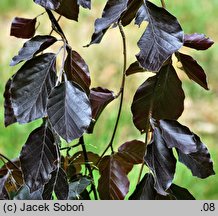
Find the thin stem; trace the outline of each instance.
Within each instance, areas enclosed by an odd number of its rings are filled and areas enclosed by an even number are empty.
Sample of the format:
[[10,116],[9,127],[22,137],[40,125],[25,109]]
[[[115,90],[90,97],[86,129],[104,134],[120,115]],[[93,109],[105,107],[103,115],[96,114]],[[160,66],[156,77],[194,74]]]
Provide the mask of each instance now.
[[164,9],[166,8],[166,5],[164,0],[161,0],[161,4]]
[[96,164],[96,166],[98,165],[100,161],[103,157],[109,148],[111,148],[112,155],[114,153],[113,146],[114,139],[117,131],[119,120],[120,120],[121,112],[123,104],[124,93],[125,83],[127,64],[127,53],[126,42],[126,38],[125,34],[123,30],[122,24],[119,22],[118,24],[120,32],[122,38],[123,46],[123,72],[121,85],[120,90],[117,97],[120,95],[121,96],[120,101],[119,108],[117,116],[116,121],[112,135],[111,139],[108,145],[102,154],[100,158]]
[[[57,22],[59,22],[62,16],[63,15],[60,15],[57,20]],[[53,32],[54,30],[53,27],[49,34],[50,36]]]
[[66,150],[77,147],[81,144],[79,143],[76,144],[71,146],[61,148],[60,151],[65,150]]
[[15,167],[19,170],[21,169],[13,162],[8,158],[7,157],[0,153],[0,157],[4,158],[5,159]]
[[[80,145],[81,143],[82,148],[85,161],[85,165],[89,172],[90,176],[94,182],[94,180],[92,169],[90,165],[87,152],[84,140],[84,138],[82,135],[79,140]],[[94,183],[93,181],[91,185],[91,190],[93,191],[95,200],[99,199],[98,198],[96,188]]]

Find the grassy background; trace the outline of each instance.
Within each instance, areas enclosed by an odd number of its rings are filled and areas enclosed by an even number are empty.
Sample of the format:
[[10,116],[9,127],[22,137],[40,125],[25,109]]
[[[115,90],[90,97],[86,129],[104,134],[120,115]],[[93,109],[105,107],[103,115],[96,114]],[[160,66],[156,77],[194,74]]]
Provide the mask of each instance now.
[[[79,23],[69,21],[63,18],[61,23],[73,48],[81,54],[88,64],[91,72],[92,82],[92,86],[100,86],[111,89],[118,93],[121,80],[122,66],[122,55],[121,38],[118,29],[111,29],[105,36],[100,45],[94,45],[88,48],[84,48],[81,46],[88,44],[93,30],[93,25],[95,18],[100,17],[105,1],[101,0],[95,0],[91,11],[81,9]],[[217,82],[218,78],[217,68],[218,64],[217,52],[218,54],[218,46],[216,44],[212,48],[204,52],[193,51],[189,49],[183,49],[183,52],[191,54],[203,67],[207,74],[210,91],[206,91],[199,86],[188,79],[184,73],[178,70],[178,73],[183,82],[183,87],[186,94],[185,106],[185,110],[179,121],[183,124],[188,126],[193,132],[197,133],[208,147],[212,156],[216,173],[218,173],[218,148],[217,144],[218,136],[218,102],[217,100],[218,88]],[[14,124],[5,129],[4,124],[4,103],[3,94],[5,84],[9,77],[19,69],[20,65],[13,68],[9,67],[9,63],[12,57],[17,54],[24,41],[13,37],[9,37],[11,20],[16,16],[32,18],[43,11],[42,8],[34,4],[33,1],[27,0],[20,1],[14,0],[4,0],[0,2],[0,25],[1,29],[0,52],[0,71],[1,75],[0,90],[0,152],[11,158],[17,157],[30,132],[40,124],[41,120],[24,125]],[[218,29],[216,21],[216,14],[218,10],[218,0],[207,1],[201,0],[178,0],[172,1],[166,0],[168,10],[177,17],[186,33],[193,33],[195,32],[204,33],[212,38],[217,43],[218,40]],[[133,95],[137,88],[147,76],[146,74],[137,74],[127,78],[127,86],[124,97],[125,101],[122,115],[115,141],[117,147],[127,140],[138,139],[143,141],[144,137],[135,128],[132,122],[130,108]],[[203,180],[193,177],[188,169],[183,165],[178,163],[174,182],[179,185],[188,188],[197,199],[218,199],[218,179],[216,175]],[[118,100],[108,106],[100,118],[97,124],[93,135],[86,135],[85,138],[89,150],[101,153],[105,147],[109,142],[116,118],[118,106]],[[144,29],[132,25],[124,29],[127,37],[128,55],[128,64],[132,63],[135,59],[134,55],[139,52],[136,42],[140,37]],[[40,25],[37,31],[38,34],[48,34],[50,31],[50,23],[46,21],[46,16],[38,18]],[[131,192],[134,188],[137,180],[139,167],[130,173],[131,183]],[[58,47],[54,47],[54,51],[57,51]],[[161,3],[157,0],[151,2]]]

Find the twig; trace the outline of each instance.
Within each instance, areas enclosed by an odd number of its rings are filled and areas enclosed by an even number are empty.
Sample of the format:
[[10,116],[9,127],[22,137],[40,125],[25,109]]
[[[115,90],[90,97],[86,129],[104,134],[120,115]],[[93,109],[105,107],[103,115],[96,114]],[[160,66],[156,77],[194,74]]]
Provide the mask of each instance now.
[[[79,140],[80,145],[81,144],[83,152],[85,163],[85,165],[89,172],[90,176],[94,182],[94,180],[92,169],[90,165],[87,152],[84,140],[84,138],[82,135]],[[99,200],[98,199],[96,188],[94,183],[93,181],[91,185],[91,190],[92,190],[94,194],[95,200]]]
[[166,5],[164,0],[161,0],[161,4],[164,9],[166,9]]
[[113,142],[116,134],[119,121],[120,120],[121,112],[123,104],[124,91],[125,83],[126,74],[127,64],[127,54],[126,43],[126,39],[125,34],[123,30],[122,24],[119,22],[118,24],[119,28],[123,43],[123,71],[121,87],[118,95],[120,95],[121,96],[120,101],[119,108],[116,121],[113,132],[111,139],[108,145],[100,157],[96,164],[96,166],[97,166],[109,148],[111,148],[112,154],[114,153],[113,146]]
[[0,157],[4,158],[5,159],[15,167],[19,170],[21,169],[13,162],[8,158],[7,157],[0,153]]

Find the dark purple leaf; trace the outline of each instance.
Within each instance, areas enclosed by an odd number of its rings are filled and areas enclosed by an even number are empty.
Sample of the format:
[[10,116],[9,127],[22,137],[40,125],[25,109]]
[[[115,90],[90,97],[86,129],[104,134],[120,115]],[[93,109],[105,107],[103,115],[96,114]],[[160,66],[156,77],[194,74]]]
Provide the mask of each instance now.
[[77,0],[63,0],[60,2],[60,6],[54,10],[57,12],[57,13],[69,19],[77,21],[78,20],[79,10],[79,5],[77,4]]
[[17,17],[15,17],[11,25],[10,36],[14,36],[18,38],[21,38],[28,39],[34,36],[35,32],[35,30],[36,18],[32,19],[23,18]]
[[191,169],[193,175],[198,177],[201,178],[205,178],[211,175],[215,174],[213,170],[213,163],[210,157],[208,150],[204,144],[203,144],[198,136],[192,132],[187,127],[182,125],[176,121],[162,120],[160,120],[160,127],[162,134],[162,136],[166,143],[169,148],[171,148],[175,147],[178,153],[179,157],[179,161],[183,163],[190,169]]
[[121,17],[121,22],[123,26],[126,26],[132,22],[132,21],[135,17],[137,13],[137,12],[143,3],[143,0],[129,0],[128,3],[127,10],[125,11],[124,12]]
[[13,77],[9,79],[6,84],[5,88],[4,97],[5,98],[4,105],[4,123],[6,127],[13,123],[17,122],[17,120],[14,114],[14,111],[12,107],[11,98],[11,85]]
[[129,188],[129,181],[127,177],[127,173],[125,168],[122,166],[123,162],[120,157],[117,157],[117,155],[112,155],[110,156],[105,156],[101,161],[99,164],[99,171],[101,176],[98,183],[98,190],[100,198],[100,199],[105,200],[123,200],[128,192]]
[[135,22],[135,24],[139,26],[139,28],[142,22],[147,20],[148,22],[148,17],[146,8],[144,4],[139,8],[139,9],[136,15]]
[[140,72],[145,72],[146,70],[142,67],[138,61],[134,61],[136,62],[132,63],[126,71],[126,74],[127,76],[133,74]]
[[16,195],[13,199],[16,200],[40,200],[44,199],[42,197],[42,189],[40,189],[31,193],[30,192],[29,188],[28,188],[25,184],[21,189]]
[[11,86],[11,98],[12,106],[15,115],[19,123],[27,123],[39,118],[45,117],[47,115],[46,108],[48,96],[50,93],[56,82],[56,55],[52,53],[48,53],[36,57],[26,62],[15,75],[12,81]]
[[206,75],[202,67],[198,64],[196,60],[194,60],[191,56],[184,54],[178,52],[176,55],[178,59],[182,64],[183,67],[182,68],[189,78],[197,83],[204,88],[204,89],[209,90],[207,83],[206,76]]
[[49,96],[47,111],[49,120],[52,126],[57,133],[64,139],[68,142],[70,142],[74,139],[81,137],[83,133],[87,130],[91,120],[91,109],[89,100],[85,92],[78,86],[74,83],[70,81],[65,81],[67,82],[62,83],[54,88]]
[[81,7],[85,8],[91,9],[91,0],[77,0],[77,4],[83,6]]
[[46,36],[48,35],[42,36],[38,35],[26,42],[25,42],[23,46],[19,51],[18,55],[14,56],[11,61],[10,66],[14,66],[19,63],[25,60],[29,60],[33,58],[33,56],[40,52],[41,52],[50,46],[58,40],[55,37],[51,36]]
[[66,200],[68,199],[69,187],[66,174],[62,168],[57,168],[56,170],[51,173],[51,178],[47,184],[46,184],[44,188],[43,193],[42,195],[44,200],[51,200],[52,198],[52,194],[54,190],[56,196],[58,200]]
[[76,51],[72,50],[68,50],[68,54],[67,59],[66,59],[64,68],[68,79],[76,83],[85,90],[88,96],[90,91],[89,88],[91,83],[89,70],[88,66],[84,60]]
[[[159,122],[159,126],[161,130],[162,136],[166,143],[169,149],[174,147],[180,150],[185,154],[189,154],[192,153],[197,152],[197,146],[200,145],[196,143],[199,141],[195,138],[196,135],[192,132],[190,131],[188,127],[182,125],[178,122],[173,120],[160,120]],[[203,143],[199,144],[202,145],[202,144]]]
[[41,188],[49,181],[51,172],[55,170],[57,166],[56,164],[58,157],[57,146],[53,143],[55,142],[54,137],[50,129],[46,126],[42,126],[34,130],[29,136],[26,142],[21,151],[20,160],[25,182],[30,189],[31,193]]
[[184,46],[185,46],[198,50],[205,50],[212,46],[214,44],[213,40],[210,40],[212,39],[206,37],[204,34],[195,33],[193,34],[185,34],[184,37]]
[[83,177],[81,177],[77,180],[73,182],[72,181],[69,185],[69,195],[68,200],[77,200],[83,198],[82,196],[81,198],[81,196],[86,189],[91,183],[92,182],[91,179],[81,176]]
[[142,132],[147,130],[148,125],[150,116],[156,119],[176,119],[182,114],[184,107],[184,100],[185,96],[183,91],[181,82],[178,77],[172,65],[167,65],[162,68],[158,74],[146,80],[138,89],[134,97],[131,109],[132,109],[133,121],[136,127]]
[[155,200],[157,193],[155,189],[154,188],[154,179],[152,175],[153,174],[145,174],[145,175],[138,185],[137,184],[136,188],[132,194],[129,198],[129,200]]
[[195,200],[195,199],[191,193],[186,189],[179,186],[175,184],[172,184],[169,190],[170,193],[174,196],[176,200]]
[[164,63],[173,53],[177,51],[182,47],[183,43],[183,32],[181,27],[176,18],[163,8],[158,7],[152,3],[147,0],[144,5],[145,9],[147,13],[147,20],[149,23],[145,31],[139,41],[138,45],[140,49],[140,53],[136,55],[137,59],[140,63],[146,70],[158,72]]
[[167,146],[163,138],[162,138],[160,129],[156,128],[155,128],[153,133],[153,137],[151,142],[147,147],[147,153],[145,157],[145,162],[147,165],[152,171],[154,175],[155,181],[154,187],[159,194],[164,195],[164,196],[168,194],[166,191],[171,185],[174,177],[176,165],[176,160],[171,149],[167,148]]
[[114,0],[108,0],[102,14],[102,18],[96,20],[95,23],[95,30],[92,36],[92,38],[90,43],[88,46],[95,43],[100,43],[105,33],[112,24],[116,23],[119,19],[121,15],[126,9],[128,0],[118,0],[120,1]]
[[122,145],[120,146],[118,150],[119,156],[128,162],[128,163],[133,164],[139,164],[143,162],[143,158],[145,154],[145,143],[137,140],[131,140],[133,141],[126,142]]
[[191,171],[193,176],[196,176],[203,179],[215,174],[214,170],[213,169],[213,163],[211,159],[210,155],[207,148],[206,147],[203,143],[201,143],[200,139],[196,134],[195,136],[197,147],[197,152],[188,154],[184,154],[181,150],[177,149],[176,149],[178,153],[179,159],[179,161],[187,166]]
[[7,191],[5,187],[5,184],[8,178],[9,174],[8,172],[6,175],[1,178],[0,179],[0,200],[8,200],[9,198],[8,192]]
[[92,121],[90,126],[89,127],[88,132],[91,133],[93,132],[94,126],[95,124],[102,112],[109,103],[115,99],[115,96],[113,91],[104,88],[98,87],[96,88],[92,88],[90,92],[90,99],[92,111],[92,117],[93,121]]
[[60,5],[60,0],[34,0],[35,3],[40,5],[45,8],[50,10],[54,10],[58,8]]

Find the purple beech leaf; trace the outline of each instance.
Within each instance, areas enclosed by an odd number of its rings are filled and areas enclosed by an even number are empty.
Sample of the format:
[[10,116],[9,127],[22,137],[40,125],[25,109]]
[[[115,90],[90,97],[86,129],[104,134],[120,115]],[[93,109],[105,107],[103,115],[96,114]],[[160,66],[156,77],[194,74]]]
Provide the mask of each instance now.
[[87,130],[91,120],[91,109],[89,100],[86,94],[79,86],[74,83],[70,81],[67,81],[62,83],[54,88],[49,96],[47,110],[49,120],[52,126],[57,133],[64,139],[68,142],[70,142],[75,139],[81,137],[83,133]]
[[95,24],[95,30],[92,36],[92,38],[90,44],[86,46],[88,46],[95,43],[100,43],[104,35],[108,29],[111,25],[116,23],[119,19],[122,13],[126,10],[127,6],[128,0],[118,0],[120,1],[114,0],[108,0],[102,14],[102,17],[98,19],[96,19]]
[[[71,161],[73,162],[71,163],[75,162],[76,164],[85,165],[85,161],[86,163],[83,152],[82,151],[78,151],[80,152],[75,153],[72,158],[68,159]],[[100,157],[99,155],[92,152],[89,152],[88,150],[87,155],[91,166],[92,164],[94,165],[99,161]]]
[[214,44],[213,40],[210,40],[212,39],[206,37],[204,34],[195,33],[193,34],[185,34],[184,37],[184,46],[192,48],[198,50],[205,50],[209,48]]
[[44,186],[48,182],[50,178],[50,174],[56,169],[57,165],[58,154],[57,150],[57,146],[54,145],[55,141],[54,136],[50,129],[46,126],[42,126],[32,131],[27,140],[21,151],[20,158],[21,166],[24,177],[25,183],[30,189],[31,193],[38,190]]
[[154,179],[152,175],[147,173],[136,187],[136,188],[129,198],[129,200],[155,200],[155,198],[157,194],[156,190],[154,188]]
[[203,144],[198,136],[192,132],[185,126],[181,125],[179,122],[170,120],[160,120],[160,122],[159,126],[161,130],[163,139],[164,139],[168,147],[171,148],[175,147],[178,153],[179,157],[179,161],[186,165],[192,172],[193,175],[198,177],[201,178],[206,178],[211,175],[214,175],[215,173],[213,169],[213,163],[210,157],[207,147]]
[[128,162],[128,163],[133,164],[138,164],[143,163],[143,158],[145,154],[145,143],[137,140],[134,140],[126,142],[119,147],[118,152],[119,156]]
[[68,50],[68,55],[66,59],[64,69],[66,73],[68,80],[72,81],[76,83],[83,89],[84,89],[87,94],[88,96],[90,92],[89,88],[91,83],[90,77],[90,74],[88,66],[84,60],[76,51],[72,50]]
[[67,176],[65,172],[62,168],[57,168],[56,170],[51,173],[51,178],[48,183],[44,186],[44,188],[42,196],[44,200],[51,200],[52,198],[52,194],[54,190],[56,196],[58,200],[66,200],[68,199],[69,187],[67,179]]
[[98,119],[100,115],[105,108],[109,103],[115,99],[115,96],[113,91],[104,88],[98,87],[96,88],[92,88],[90,92],[90,98],[92,113],[92,118],[93,120],[90,125],[88,131],[90,133],[92,133],[94,128],[95,123]]
[[194,60],[191,56],[184,54],[178,52],[177,54],[176,52],[176,56],[178,59],[182,64],[182,68],[189,78],[197,83],[204,88],[204,89],[209,90],[207,82],[207,78],[205,73],[202,67],[198,64],[196,60]]
[[[9,162],[8,162],[0,168],[0,176],[6,176],[9,171],[10,175],[8,175],[7,181],[5,183],[5,187],[8,193],[12,193],[16,192],[22,187],[24,183],[23,176],[20,166],[20,161],[19,159],[16,159],[12,160],[13,164]],[[13,165],[14,164],[16,165]]]
[[168,194],[166,191],[171,185],[174,177],[176,165],[176,160],[171,149],[168,148],[163,138],[162,137],[160,129],[156,128],[155,128],[153,133],[153,137],[151,142],[147,147],[147,153],[144,158],[145,162],[147,165],[152,171],[154,175],[155,182],[154,187],[158,193],[164,196]]
[[78,179],[74,181],[69,184],[69,193],[68,200],[77,200],[83,198],[82,195],[83,193],[90,184],[91,184],[92,180],[84,176],[83,176]]
[[29,188],[28,188],[25,184],[18,192],[14,198],[12,199],[17,200],[40,200],[44,199],[42,197],[42,189],[40,189],[31,193],[30,192]]
[[9,175],[9,173],[6,174],[6,175],[1,178],[0,179],[0,200],[9,200],[9,195],[6,189],[5,185]]
[[148,16],[146,8],[144,5],[144,3],[139,9],[137,13],[136,14],[135,21],[135,25],[138,25],[140,27],[143,21],[148,21]]
[[129,190],[129,181],[127,177],[127,171],[125,167],[123,167],[123,160],[119,156],[115,154],[116,155],[107,156],[103,157],[103,158],[99,164],[99,171],[101,176],[100,176],[98,184],[98,190],[100,198],[100,199],[105,200],[123,200],[128,192]]
[[77,4],[83,6],[81,7],[85,8],[91,9],[91,0],[77,0]]
[[158,120],[161,119],[176,119],[180,117],[183,111],[184,107],[184,100],[185,96],[183,91],[181,82],[178,77],[173,66],[169,64],[170,65],[163,66],[159,73],[154,76],[149,78],[139,87],[134,96],[131,109],[133,116],[133,121],[136,127],[143,133],[147,129],[147,125],[150,121],[150,116]]
[[138,61],[134,61],[136,62],[132,63],[126,71],[126,75],[128,76],[139,72],[145,72],[146,70],[142,67]]
[[77,0],[63,0],[61,1],[60,2],[60,6],[54,10],[57,12],[57,13],[69,19],[73,20],[78,21],[79,9],[79,5],[77,4]]
[[129,0],[128,3],[126,11],[125,10],[121,16],[121,22],[123,26],[126,26],[132,22],[132,21],[135,17],[139,9],[143,3],[143,0]]
[[[145,31],[139,41],[138,45],[140,49],[140,53],[135,56],[140,63],[146,70],[155,72],[159,71],[164,63],[170,56],[181,48],[183,44],[183,32],[181,27],[176,18],[163,8],[158,7],[152,3],[147,0],[144,5],[147,16],[148,25]],[[137,17],[137,24],[141,24],[141,15],[139,20]],[[145,17],[142,16],[144,20]]]
[[55,37],[46,35],[44,36],[42,36],[38,35],[26,42],[25,42],[23,46],[19,51],[18,55],[14,56],[11,61],[10,66],[14,66],[19,63],[25,60],[29,60],[33,58],[37,53],[41,52],[50,46],[58,40]]
[[[184,153],[184,154],[188,154],[192,153],[197,152],[197,147],[199,144],[197,144],[198,141],[195,136],[197,136],[192,132],[191,132],[189,128],[180,124],[180,123],[174,120],[160,120],[159,122],[159,126],[161,130],[163,139],[164,139],[169,149],[174,147],[178,149]],[[201,146],[202,144],[202,143],[200,144]]]
[[15,17],[11,25],[10,36],[14,36],[18,38],[28,39],[34,36],[35,32],[36,18],[32,19],[23,18],[17,17]]
[[50,93],[56,82],[56,55],[52,53],[47,53],[36,57],[26,62],[18,71],[15,75],[12,81],[11,86],[11,97],[12,107],[17,120],[20,123],[27,123],[39,118],[45,117],[47,114],[46,110],[47,100]]
[[12,107],[11,98],[11,85],[13,77],[11,78],[10,78],[7,82],[5,86],[4,99],[5,97],[4,106],[4,121],[5,127],[6,127],[16,122],[17,122],[17,120],[14,114],[14,111]]
[[60,6],[60,2],[62,1],[66,1],[64,0],[34,0],[35,3],[40,5],[45,8],[50,10],[54,10],[58,8]]
[[174,196],[176,200],[195,200],[195,199],[191,193],[186,189],[179,186],[175,184],[172,184],[169,190],[170,193]]

